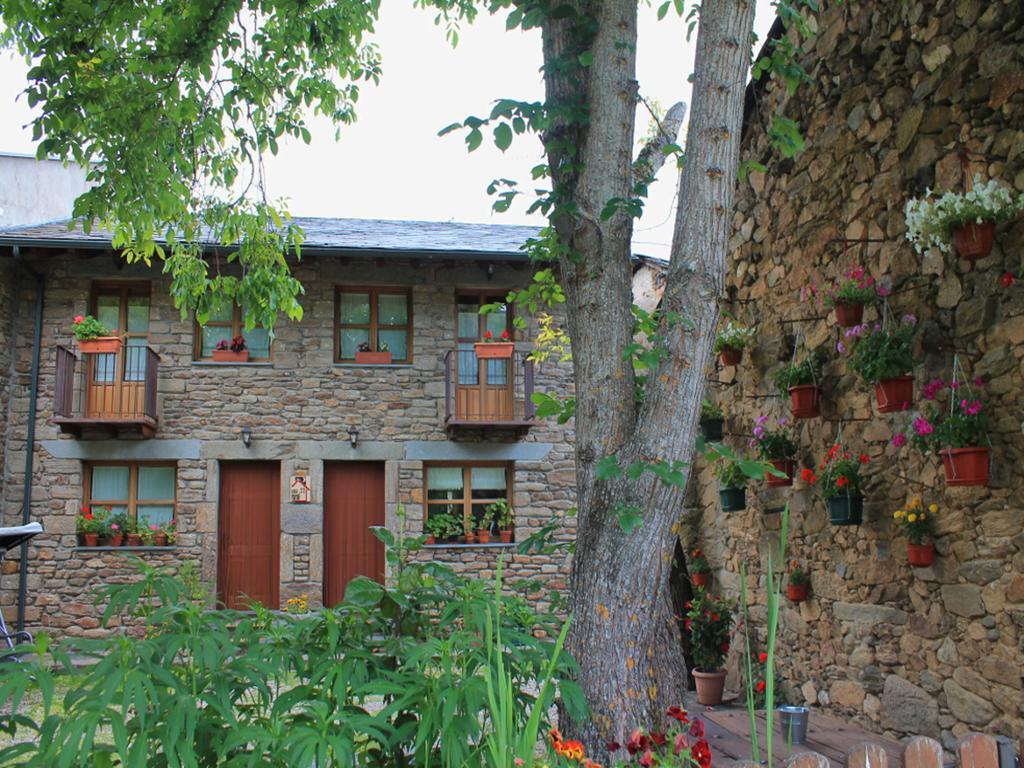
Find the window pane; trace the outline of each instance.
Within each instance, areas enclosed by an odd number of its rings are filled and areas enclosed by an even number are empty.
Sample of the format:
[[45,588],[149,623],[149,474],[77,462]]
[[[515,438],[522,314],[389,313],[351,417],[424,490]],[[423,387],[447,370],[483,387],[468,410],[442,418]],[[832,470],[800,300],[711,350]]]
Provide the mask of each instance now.
[[404,360],[408,358],[407,347],[407,332],[404,330],[380,330],[378,333],[378,347],[387,344],[388,350],[392,353],[393,359]]
[[127,500],[129,496],[129,466],[94,466],[92,470],[91,485],[91,497],[95,500]]
[[476,304],[460,304],[458,310],[458,337],[476,340],[480,338],[480,325],[479,306]]
[[370,310],[369,293],[340,293],[340,323],[345,324],[370,324]]
[[382,325],[408,325],[408,296],[404,294],[378,294],[378,323]]
[[243,331],[242,335],[245,339],[251,357],[258,358],[268,358],[270,355],[270,342],[268,330],[260,327],[256,327],[250,331]]
[[486,383],[493,386],[506,386],[508,383],[508,360],[500,359],[490,359],[485,361],[485,365]]
[[127,331],[130,333],[148,333],[150,314],[150,300],[148,296],[128,296],[127,324]]
[[472,344],[460,343],[457,353],[458,357],[458,384],[467,386],[479,384],[479,375],[478,362],[476,357],[474,348]]
[[354,359],[360,343],[369,341],[369,331],[366,329],[342,329],[340,333],[341,343],[341,359]]
[[224,302],[222,305],[211,307],[208,322],[215,322],[232,323],[234,307],[230,302]]
[[[461,499],[463,488],[463,471],[461,467],[429,467],[427,471],[427,483],[429,491],[458,491],[457,497]],[[451,496],[440,496],[436,498],[454,498]]]
[[175,498],[175,467],[153,467],[141,466],[139,471],[137,495],[139,500],[170,500]]
[[477,491],[491,491],[485,495],[488,497],[495,497],[494,491],[501,491],[503,496],[506,486],[506,469],[503,467],[473,467],[471,470],[471,486],[474,493],[474,497],[477,497]]
[[139,505],[137,509],[138,524],[147,528],[150,524],[160,526],[173,520],[173,514],[174,510],[173,506],[167,505]]
[[117,375],[117,355],[111,354],[99,354],[91,356],[92,376],[93,381],[99,383],[108,383],[116,381]]
[[222,326],[204,326],[202,329],[202,342],[201,357],[206,358],[212,357],[212,355],[217,343],[222,340],[230,341],[231,337],[231,328]]
[[99,322],[105,326],[111,332],[118,330],[120,319],[120,297],[117,295],[101,295],[97,297],[96,316]]
[[129,337],[127,340],[127,345],[124,351],[125,357],[125,381],[143,381],[145,372],[147,349],[147,339],[136,337]]
[[501,310],[484,315],[485,321],[485,329],[491,331],[493,337],[498,338],[503,332],[507,330],[507,309],[503,306]]
[[463,508],[462,504],[430,504],[428,508],[428,518],[443,514],[451,516],[461,521],[463,516]]

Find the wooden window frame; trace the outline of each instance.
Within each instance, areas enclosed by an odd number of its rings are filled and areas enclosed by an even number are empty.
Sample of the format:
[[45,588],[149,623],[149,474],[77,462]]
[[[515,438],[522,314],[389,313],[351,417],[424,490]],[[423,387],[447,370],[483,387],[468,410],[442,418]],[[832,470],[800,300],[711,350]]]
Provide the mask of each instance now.
[[[237,304],[232,304],[232,321],[210,321],[206,322],[206,327],[229,327],[231,331],[230,339],[244,332],[244,324],[241,307]],[[204,357],[202,353],[202,330],[204,326],[194,319],[193,350],[193,361],[198,362],[209,362],[213,360],[212,355]],[[251,354],[247,362],[252,363],[265,363],[273,361],[274,347],[274,340],[270,339],[268,347],[268,355],[264,357],[256,357]]]
[[[367,329],[369,336],[369,342],[373,349],[377,348],[378,335],[379,330],[401,330],[404,326],[394,325],[380,325],[378,321],[378,298],[380,294],[405,295],[407,301],[406,348],[407,358],[393,358],[393,363],[402,364],[412,364],[414,360],[413,342],[414,336],[414,323],[412,289],[408,286],[335,286],[334,333],[334,363],[355,364],[355,358],[342,358],[341,339],[342,328]],[[340,302],[342,294],[369,294],[370,314],[369,323],[364,324],[340,323]]]
[[478,334],[475,339],[459,336],[459,313],[460,299],[464,297],[469,298],[475,298],[479,307],[498,301],[506,304],[506,329],[512,338],[514,333],[513,312],[513,306],[506,301],[509,290],[479,289],[456,289],[454,295],[454,326],[456,337],[456,345],[466,343],[482,341],[485,324],[485,316],[480,313],[478,323]]
[[[430,510],[432,506],[450,506],[459,505],[463,507],[462,514],[463,530],[471,515],[474,503],[481,504],[485,500],[472,500],[472,469],[484,467],[500,467],[505,469],[506,482],[505,495],[494,499],[503,498],[512,506],[513,488],[515,466],[514,462],[498,461],[479,461],[475,462],[453,461],[432,461],[423,463],[423,497],[425,508],[423,519],[424,531],[430,516]],[[461,468],[463,472],[463,495],[461,499],[432,500],[429,497],[429,469],[437,467],[454,467]]]
[[[129,518],[138,521],[138,508],[152,506],[172,506],[172,520],[177,527],[177,494],[178,482],[176,462],[156,461],[139,461],[135,462],[125,461],[85,461],[83,472],[83,506],[124,506]],[[116,500],[106,499],[93,501],[91,485],[92,481],[92,468],[101,466],[112,467],[127,467],[129,471],[129,498],[125,500]],[[140,504],[138,497],[138,479],[140,467],[157,467],[172,468],[174,472],[174,498],[169,500],[146,500]]]
[[95,317],[98,313],[98,300],[100,295],[111,295],[118,292],[120,302],[118,327],[109,331],[123,337],[144,338],[148,340],[149,336],[148,329],[145,334],[135,332],[129,333],[127,329],[128,304],[127,300],[129,296],[146,296],[150,301],[150,323],[152,319],[152,297],[151,282],[142,280],[126,280],[122,281],[93,281],[90,287],[90,297],[89,302],[90,314]]

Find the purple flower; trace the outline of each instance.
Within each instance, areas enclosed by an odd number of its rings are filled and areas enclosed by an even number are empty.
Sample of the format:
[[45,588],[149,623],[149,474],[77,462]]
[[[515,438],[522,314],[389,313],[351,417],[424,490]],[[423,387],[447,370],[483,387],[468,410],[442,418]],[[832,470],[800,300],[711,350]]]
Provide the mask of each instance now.
[[845,337],[848,338],[860,337],[867,328],[868,327],[866,323],[863,323],[852,327],[848,329],[844,332]]
[[903,316],[902,321],[905,325],[915,326],[917,323],[917,319],[915,315],[907,313]]
[[778,424],[780,427],[784,427],[788,425],[789,421],[788,417],[783,416],[778,419]]
[[763,426],[757,425],[753,430],[754,439],[759,440],[764,436],[765,430]]
[[841,354],[845,352],[846,348],[844,344],[840,341],[836,343],[836,351]]
[[752,438],[748,440],[748,447],[753,448],[757,446],[757,440],[754,438]]
[[944,387],[944,383],[939,379],[935,379],[927,383],[922,388],[922,394],[925,400],[934,400],[938,391]]
[[907,440],[906,436],[902,431],[894,435],[891,442],[894,447],[899,448],[906,444]]
[[920,437],[924,437],[930,434],[934,431],[934,427],[928,422],[928,420],[921,416],[917,416],[913,421],[912,426],[916,434]]
[[767,422],[769,417],[766,415],[761,415],[756,420],[756,425],[763,427]]

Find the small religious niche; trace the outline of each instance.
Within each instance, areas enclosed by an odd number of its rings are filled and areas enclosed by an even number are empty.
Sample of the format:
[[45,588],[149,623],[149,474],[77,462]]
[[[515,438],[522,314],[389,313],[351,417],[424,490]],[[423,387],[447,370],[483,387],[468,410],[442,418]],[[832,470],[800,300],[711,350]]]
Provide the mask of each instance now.
[[290,483],[290,497],[292,503],[310,503],[312,498],[312,491],[309,480],[308,473],[306,470],[298,470],[291,476]]

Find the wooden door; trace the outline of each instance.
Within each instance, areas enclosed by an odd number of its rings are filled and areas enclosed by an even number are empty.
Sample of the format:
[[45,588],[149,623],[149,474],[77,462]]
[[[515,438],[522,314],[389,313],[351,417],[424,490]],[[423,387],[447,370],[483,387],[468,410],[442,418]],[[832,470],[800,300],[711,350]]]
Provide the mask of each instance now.
[[138,417],[145,413],[145,372],[150,314],[150,290],[148,282],[97,284],[93,289],[91,313],[114,335],[122,337],[124,342],[118,354],[97,354],[86,356],[86,372],[88,385],[86,401],[86,415],[91,418],[110,419]]
[[459,296],[457,304],[457,330],[455,411],[457,420],[481,421],[485,422],[506,421],[513,419],[513,374],[512,359],[478,360],[473,346],[482,339],[487,330],[496,338],[510,328],[507,310],[480,315],[481,305],[502,301],[500,297],[477,295]]
[[251,601],[255,601],[273,609],[279,609],[280,483],[280,467],[278,462],[220,462],[218,565],[218,600],[226,608],[246,609]]
[[360,574],[382,582],[385,574],[385,548],[369,528],[385,525],[385,472],[383,462],[334,462],[324,464],[324,605],[333,607],[342,601],[347,583]]

